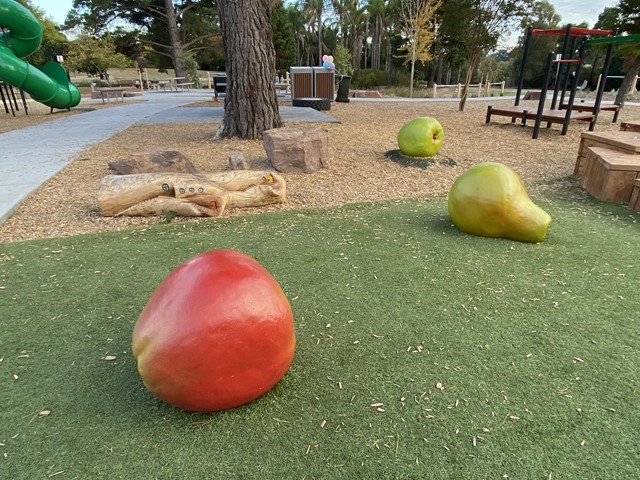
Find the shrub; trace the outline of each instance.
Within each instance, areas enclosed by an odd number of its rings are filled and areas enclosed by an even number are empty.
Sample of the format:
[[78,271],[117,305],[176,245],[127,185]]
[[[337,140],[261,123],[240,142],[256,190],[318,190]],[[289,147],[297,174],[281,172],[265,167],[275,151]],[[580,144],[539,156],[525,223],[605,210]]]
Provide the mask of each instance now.
[[387,71],[383,70],[362,69],[354,73],[353,80],[354,86],[357,88],[369,88],[388,85],[388,75]]
[[410,82],[410,75],[404,72],[397,72],[395,76],[392,78],[392,82],[391,82],[393,86],[406,87],[408,87]]
[[354,74],[352,82],[356,88],[361,88],[366,89],[375,86],[376,82],[375,74],[372,70],[368,69],[364,69],[358,71]]

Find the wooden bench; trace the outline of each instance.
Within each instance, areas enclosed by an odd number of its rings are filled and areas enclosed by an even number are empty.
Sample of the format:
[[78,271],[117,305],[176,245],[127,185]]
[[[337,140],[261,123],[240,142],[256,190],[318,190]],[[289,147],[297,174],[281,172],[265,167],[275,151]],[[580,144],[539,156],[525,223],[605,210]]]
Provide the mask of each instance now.
[[581,140],[579,145],[578,154],[574,170],[574,174],[580,177],[584,177],[585,158],[588,147],[604,147],[610,149],[632,154],[640,154],[640,137],[635,132],[625,131],[614,131],[610,132],[603,132],[599,133],[591,132],[583,132],[581,136]]
[[183,90],[186,88],[187,90],[191,90],[189,89],[195,84],[192,82],[184,82],[182,83],[176,83],[176,90],[180,89]]
[[[609,104],[601,104],[599,107],[599,111],[610,111],[615,112],[611,123],[616,123],[618,119],[620,109],[619,105]],[[589,112],[594,113],[595,109],[595,104],[587,104],[578,102],[573,104],[572,110],[582,112]],[[567,104],[561,104],[560,107],[561,110],[567,108]]]
[[526,122],[526,118],[528,114],[529,109],[524,107],[518,106],[495,108],[493,106],[489,105],[487,109],[486,119],[486,123],[490,123],[491,117],[493,115],[504,116],[511,117],[513,124],[517,118],[521,120],[521,126],[525,126]]
[[636,179],[633,188],[629,204],[629,208],[635,211],[640,212],[640,179]]
[[621,131],[627,131],[640,132],[640,122],[639,120],[635,120],[633,121],[625,121],[621,123],[620,128]]
[[[545,108],[542,113],[541,120],[546,122],[553,123],[564,123],[566,115],[566,111],[559,110],[555,109],[547,109]],[[572,111],[570,116],[570,120],[586,121],[591,122],[595,116],[592,113],[576,112]],[[529,111],[526,116],[526,119],[535,119],[538,114],[534,111]]]
[[113,87],[106,87],[102,88],[96,88],[95,91],[100,93],[103,103],[105,103],[105,97],[108,103],[109,102],[112,97],[117,101],[118,97],[123,103],[124,99],[124,95],[125,88]]
[[581,184],[591,195],[600,200],[608,202],[630,203],[635,182],[640,176],[640,155],[627,153],[602,147],[588,147],[585,156],[584,174],[581,180]]

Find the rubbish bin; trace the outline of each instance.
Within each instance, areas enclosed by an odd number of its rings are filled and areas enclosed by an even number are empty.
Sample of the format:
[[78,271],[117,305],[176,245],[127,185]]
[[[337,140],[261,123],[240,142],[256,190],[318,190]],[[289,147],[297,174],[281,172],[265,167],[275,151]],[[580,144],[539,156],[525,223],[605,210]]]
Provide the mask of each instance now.
[[291,89],[291,99],[314,97],[314,84],[313,71],[312,67],[294,67],[290,67]]
[[320,98],[325,98],[333,101],[335,94],[335,73],[333,70],[315,66],[312,67],[314,76],[314,92],[313,97]]
[[336,101],[339,102],[344,102],[349,103],[349,90],[350,88],[351,76],[341,75],[339,80]]

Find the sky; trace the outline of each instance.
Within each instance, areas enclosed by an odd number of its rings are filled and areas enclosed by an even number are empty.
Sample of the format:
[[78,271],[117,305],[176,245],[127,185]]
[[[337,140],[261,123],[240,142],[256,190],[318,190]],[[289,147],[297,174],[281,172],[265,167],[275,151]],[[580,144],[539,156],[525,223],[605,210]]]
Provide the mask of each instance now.
[[[562,18],[564,24],[570,23],[576,24],[586,20],[591,28],[597,20],[599,14],[603,11],[605,7],[617,5],[618,0],[550,0],[557,12]],[[44,10],[55,22],[60,23],[64,22],[67,13],[71,8],[72,4],[72,0],[31,0],[32,4]],[[519,32],[511,36],[517,38]]]
[[45,12],[49,18],[53,19],[57,23],[63,23],[69,10],[71,10],[73,1],[71,0],[31,0],[31,3]]

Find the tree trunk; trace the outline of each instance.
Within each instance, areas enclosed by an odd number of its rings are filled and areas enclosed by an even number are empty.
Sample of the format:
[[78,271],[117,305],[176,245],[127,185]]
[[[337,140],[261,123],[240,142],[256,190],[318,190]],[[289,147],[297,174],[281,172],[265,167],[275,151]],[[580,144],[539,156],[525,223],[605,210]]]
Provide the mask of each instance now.
[[357,33],[353,35],[352,52],[352,65],[355,71],[360,69],[360,63],[362,56],[362,33]]
[[623,80],[620,88],[617,93],[614,103],[617,105],[624,106],[625,98],[628,93],[633,89],[635,90],[635,83],[636,77],[640,72],[640,57],[637,57],[633,62],[626,74]]
[[472,48],[469,60],[469,63],[466,75],[465,82],[461,96],[459,104],[459,111],[464,111],[464,109],[468,95],[469,86],[471,82],[474,70],[475,70],[478,59],[480,52],[480,47],[474,45]]
[[321,1],[317,10],[317,20],[318,42],[318,64],[322,64],[321,60],[323,56],[323,51],[322,44],[323,46],[322,37],[322,33],[323,35],[322,28],[323,30],[322,20],[323,2]]
[[440,54],[438,57],[437,64],[435,72],[435,78],[436,83],[440,84],[444,83],[442,81],[443,63],[444,59],[444,55]]
[[265,130],[281,127],[283,123],[279,114],[274,79],[276,74],[275,65],[275,51],[272,40],[271,13],[271,0],[216,0],[223,39],[227,78],[224,116],[215,138],[238,137],[244,139],[259,139]]
[[413,96],[414,76],[415,72],[416,52],[416,42],[414,38],[414,42],[412,44],[412,48],[411,69],[410,78],[409,97],[412,98]]
[[171,57],[176,77],[183,77],[185,74],[183,67],[184,49],[182,40],[181,40],[179,32],[176,12],[173,4],[173,0],[165,0],[167,24],[171,47]]
[[372,56],[371,65],[373,70],[379,70],[380,68],[381,45],[382,25],[380,15],[376,15],[376,19],[374,33],[372,41]]

